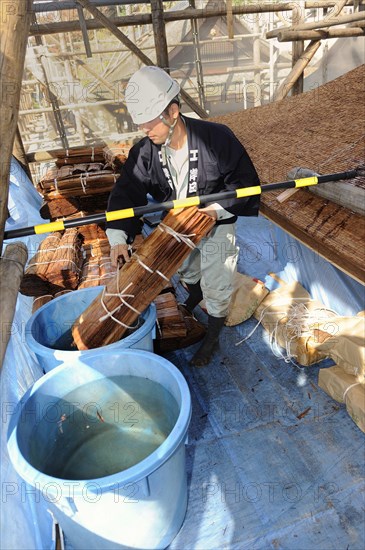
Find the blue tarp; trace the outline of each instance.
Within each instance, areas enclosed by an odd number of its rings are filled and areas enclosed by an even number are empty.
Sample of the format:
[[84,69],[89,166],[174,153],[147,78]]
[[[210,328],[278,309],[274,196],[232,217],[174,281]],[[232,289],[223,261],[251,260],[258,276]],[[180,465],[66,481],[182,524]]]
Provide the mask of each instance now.
[[[364,524],[364,436],[347,413],[345,407],[336,403],[317,386],[318,368],[332,365],[330,359],[306,368],[297,367],[273,356],[267,334],[260,326],[248,341],[235,346],[257,324],[253,318],[240,325],[223,329],[220,349],[209,368],[191,369],[188,362],[197,346],[169,354],[168,358],[182,371],[189,384],[193,402],[193,415],[187,448],[187,464],[189,491],[188,511],[183,527],[171,545],[174,550],[252,549],[325,550],[359,550],[365,547]],[[8,459],[6,448],[6,427],[14,406],[31,384],[42,375],[41,369],[25,346],[22,328],[30,315],[32,299],[20,295],[14,321],[15,328],[9,344],[1,376],[2,423],[1,456],[2,503],[1,510],[1,549],[6,550],[54,548],[51,518],[47,511],[47,503],[19,479]],[[355,314],[364,308],[364,287],[343,273],[264,218],[255,219],[241,218],[238,222],[238,241],[240,248],[239,270],[264,281],[273,288],[274,283],[267,273],[275,272],[286,281],[298,281],[317,299],[340,314]],[[38,214],[40,199],[28,180],[18,186],[19,167],[13,163],[10,195],[12,219],[7,228],[43,223]],[[28,237],[27,242],[32,252],[38,247],[40,237]]]
[[[52,521],[45,502],[37,502],[38,497],[33,488],[27,485],[16,473],[9,459],[6,442],[7,428],[14,408],[25,392],[44,373],[25,344],[24,327],[31,314],[33,298],[19,294],[16,306],[11,335],[4,360],[0,380],[2,416],[0,473],[2,495],[0,544],[1,550],[25,550],[53,548],[52,537]],[[17,161],[13,159],[11,165],[8,207],[10,216],[4,229],[9,230],[44,223],[39,214],[42,199]],[[20,239],[27,246],[29,258],[35,254],[42,237],[34,236]]]

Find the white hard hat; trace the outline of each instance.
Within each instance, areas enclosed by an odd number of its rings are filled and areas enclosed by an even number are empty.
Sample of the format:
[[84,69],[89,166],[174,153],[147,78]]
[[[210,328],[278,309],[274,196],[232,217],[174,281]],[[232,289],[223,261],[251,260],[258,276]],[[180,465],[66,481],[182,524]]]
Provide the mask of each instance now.
[[125,101],[130,115],[134,123],[139,125],[150,121],[159,116],[169,104],[178,94],[180,90],[180,85],[167,73],[161,68],[154,66],[144,66],[132,75],[127,85],[125,95]]

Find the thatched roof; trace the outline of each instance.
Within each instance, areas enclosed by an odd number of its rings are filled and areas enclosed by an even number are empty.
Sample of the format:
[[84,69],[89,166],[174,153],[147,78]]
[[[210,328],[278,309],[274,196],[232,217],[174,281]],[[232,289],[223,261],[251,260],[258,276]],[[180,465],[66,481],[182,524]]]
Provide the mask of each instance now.
[[[305,167],[322,174],[332,173],[352,169],[365,164],[365,64],[337,79],[306,93],[263,106],[214,118],[218,122],[224,123],[231,127],[250,154],[262,182],[286,181],[289,170],[295,167]],[[280,191],[262,194],[262,213],[356,279],[365,282],[365,217],[303,189],[281,204],[276,199]],[[346,182],[350,190],[353,185],[365,187],[365,170],[357,178]]]

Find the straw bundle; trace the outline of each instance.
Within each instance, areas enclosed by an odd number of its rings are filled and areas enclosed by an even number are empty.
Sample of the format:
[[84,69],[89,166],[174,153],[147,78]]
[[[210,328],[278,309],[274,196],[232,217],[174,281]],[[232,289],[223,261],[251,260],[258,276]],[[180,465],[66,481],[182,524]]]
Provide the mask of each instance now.
[[53,256],[48,268],[46,275],[49,282],[60,290],[61,289],[75,289],[78,285],[82,262],[81,239],[77,228],[73,228],[65,231]]
[[171,210],[164,220],[144,241],[138,248],[138,252],[133,254],[130,262],[125,264],[108,286],[106,291],[99,295],[76,321],[72,330],[74,341],[79,350],[95,348],[115,342],[123,336],[129,328],[137,328],[134,324],[140,315],[159,294],[197,243],[214,227],[214,219],[194,207],[181,210]]
[[49,294],[53,294],[47,277],[47,271],[49,266],[49,262],[53,259],[55,253],[61,241],[62,233],[58,232],[50,235],[43,240],[40,244],[37,253],[30,260],[23,277],[19,290],[23,295],[32,296],[41,296]]

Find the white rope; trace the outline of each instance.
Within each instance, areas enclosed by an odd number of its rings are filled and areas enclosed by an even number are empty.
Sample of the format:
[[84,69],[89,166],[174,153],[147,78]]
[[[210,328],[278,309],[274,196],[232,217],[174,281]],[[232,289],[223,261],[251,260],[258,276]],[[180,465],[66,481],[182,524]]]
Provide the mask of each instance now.
[[[278,319],[275,324],[274,328],[269,335],[269,341],[271,350],[274,355],[282,359],[287,363],[291,363],[298,368],[301,368],[291,359],[296,356],[291,352],[292,341],[299,337],[304,332],[308,331],[311,325],[319,319],[315,312],[322,311],[330,312],[336,316],[339,314],[328,308],[315,308],[311,313],[304,303],[293,304],[290,302],[297,300],[297,301],[304,300],[308,303],[308,298],[289,298],[285,300],[279,299],[274,301],[264,308],[261,313],[258,322],[247,336],[235,344],[237,346],[248,340],[252,336],[259,326],[266,313],[266,310],[275,306],[285,305],[289,303],[290,305],[286,313],[287,321],[283,324],[279,322],[283,319]],[[285,338],[285,356],[281,351],[278,342],[278,333],[279,325],[286,329],[288,328],[294,332],[293,336]],[[281,312],[274,311],[270,311],[270,315],[277,315]],[[328,318],[323,315],[322,319]]]
[[158,270],[156,270],[155,273],[156,273],[162,278],[168,282],[170,282],[169,278],[164,275],[163,273]]
[[87,176],[82,174],[80,174],[80,181],[82,189],[84,194],[86,194],[87,178]]
[[[81,270],[74,261],[68,259],[60,258],[61,259],[47,261],[43,262],[38,262],[30,264],[28,266],[26,270],[25,274],[27,274],[27,272],[30,268],[42,265],[47,265],[53,263],[64,262],[68,262],[74,265],[77,271],[81,271]],[[63,268],[62,271],[64,271]]]
[[34,297],[33,303],[34,303],[41,299],[50,297],[51,298],[53,299],[53,295],[49,294],[47,295],[45,295],[39,296],[35,298]]
[[137,260],[138,263],[147,271],[152,274],[155,272],[152,269],[142,262],[142,261],[135,252],[134,256]]
[[196,248],[195,244],[190,240],[190,237],[197,235],[195,233],[191,234],[188,235],[177,232],[169,226],[165,225],[164,223],[160,222],[158,226],[157,226],[160,231],[164,231],[174,237],[178,242],[182,242],[184,243],[192,249]]
[[[117,323],[125,328],[133,330],[137,330],[139,323],[134,327],[125,324],[119,320],[114,317],[114,314],[124,305],[139,315],[141,315],[141,313],[127,302],[123,298],[134,298],[134,294],[127,294],[126,292],[130,286],[134,285],[131,281],[123,291],[119,291],[119,285],[116,293],[106,293],[104,287],[101,297],[101,303],[103,308],[107,314],[99,318],[99,322],[105,321],[106,319],[111,318]],[[117,297],[121,300],[121,304],[119,305],[111,311],[108,310],[106,305],[104,301],[104,297]],[[117,279],[117,280],[119,284],[119,279]]]
[[146,270],[150,273],[152,274],[156,273],[158,275],[166,281],[170,283],[170,279],[161,272],[161,271],[152,269],[148,266],[142,262],[142,260],[138,257],[136,253],[134,253],[134,257],[136,258],[138,263]]

